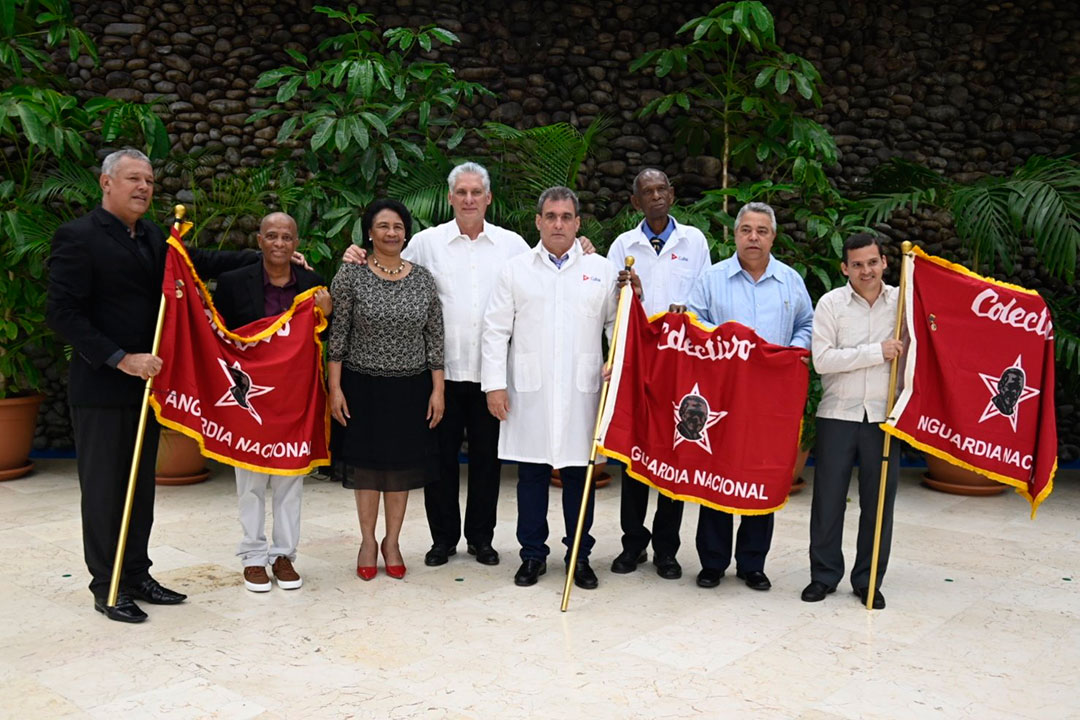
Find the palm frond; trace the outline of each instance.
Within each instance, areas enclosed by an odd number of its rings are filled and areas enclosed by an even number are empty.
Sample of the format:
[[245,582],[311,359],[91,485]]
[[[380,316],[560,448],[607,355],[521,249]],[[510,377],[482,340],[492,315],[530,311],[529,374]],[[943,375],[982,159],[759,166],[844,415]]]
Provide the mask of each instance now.
[[1064,277],[1070,282],[1074,280],[1080,248],[1080,165],[1070,159],[1048,158],[1035,156],[1019,169],[1005,185],[1013,193],[1009,207],[1017,232],[1033,239],[1047,270],[1056,276]]
[[47,203],[61,202],[81,208],[91,205],[97,198],[100,192],[97,178],[85,166],[69,161],[62,161],[57,167],[49,172],[40,180],[39,185],[28,193],[28,199],[35,203]]
[[1044,299],[1050,309],[1054,328],[1055,352],[1057,363],[1062,367],[1080,377],[1080,295],[1073,294],[1064,296],[1046,294]]
[[874,194],[859,200],[856,207],[865,220],[865,224],[872,225],[888,222],[894,213],[901,208],[909,207],[912,213],[917,212],[920,205],[927,206],[938,205],[940,196],[940,189],[936,187],[917,189],[911,189],[889,193]]
[[996,179],[989,179],[971,186],[960,187],[954,192],[950,209],[954,218],[957,233],[965,244],[972,248],[974,255],[974,265],[977,270],[980,262],[985,261],[993,265],[995,256],[1011,272],[1014,266],[1013,259],[1020,241],[1013,229],[1013,222],[1010,212],[1010,190]]
[[886,195],[931,189],[944,190],[950,186],[950,182],[937,172],[920,164],[898,158],[893,158],[876,167],[869,176],[869,188],[871,193],[877,195]]
[[425,227],[446,221],[451,215],[451,209],[448,201],[447,184],[446,179],[453,166],[449,158],[433,143],[429,143],[425,153],[425,162],[410,165],[408,175],[395,174],[387,183],[388,194],[404,203],[420,226]]

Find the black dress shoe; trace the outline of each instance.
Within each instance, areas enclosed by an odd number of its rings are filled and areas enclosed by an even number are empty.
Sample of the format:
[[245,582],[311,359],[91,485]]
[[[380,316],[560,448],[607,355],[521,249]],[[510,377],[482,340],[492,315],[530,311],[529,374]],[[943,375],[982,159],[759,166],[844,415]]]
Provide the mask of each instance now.
[[491,566],[498,565],[500,560],[498,552],[489,544],[485,545],[473,545],[469,544],[467,549],[469,554],[476,556],[476,561],[482,564]]
[[718,586],[723,575],[723,571],[709,568],[703,568],[697,575],[696,583],[699,587],[706,588],[714,588]]
[[737,571],[737,577],[745,581],[746,585],[752,589],[760,591],[768,591],[771,587],[771,583],[765,573],[760,571],[751,571],[745,572],[741,571]]
[[813,581],[801,592],[801,599],[805,602],[819,602],[825,599],[826,595],[835,592],[836,586],[829,586],[819,581]]
[[[876,587],[872,607],[874,609],[884,609],[886,605],[883,594]],[[854,592],[860,599],[864,607],[865,607],[867,601],[868,591],[867,587],[854,589]]]
[[574,572],[574,581],[575,585],[583,589],[591,590],[598,588],[598,579],[587,560],[582,560],[577,563]]
[[655,556],[653,562],[656,567],[657,574],[662,578],[672,580],[681,578],[682,574],[682,570],[681,566],[673,556]]
[[530,558],[524,560],[514,577],[514,581],[515,585],[524,587],[536,584],[540,575],[546,574],[546,562],[543,560]]
[[95,610],[106,615],[111,620],[129,623],[140,623],[146,620],[148,616],[138,606],[127,593],[122,591],[118,593],[116,605],[112,608],[106,605],[107,599],[95,597],[94,604]]
[[425,555],[424,561],[426,566],[438,566],[447,564],[449,557],[456,554],[456,547],[449,547],[435,543]]
[[611,572],[618,574],[627,574],[635,571],[639,565],[647,561],[647,552],[643,550],[639,552],[634,552],[625,550],[618,555],[612,563]]
[[147,577],[146,579],[138,583],[126,585],[126,590],[132,596],[155,605],[172,605],[181,603],[188,598],[185,594],[178,593],[164,587],[151,577]]

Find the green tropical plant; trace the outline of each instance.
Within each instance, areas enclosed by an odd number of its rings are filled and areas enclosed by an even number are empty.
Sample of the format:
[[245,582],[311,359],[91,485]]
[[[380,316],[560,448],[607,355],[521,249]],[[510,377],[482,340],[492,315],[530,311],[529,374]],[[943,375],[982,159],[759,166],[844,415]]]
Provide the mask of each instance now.
[[451,65],[420,59],[416,53],[430,50],[437,45],[458,43],[457,35],[431,24],[417,29],[398,27],[378,34],[372,16],[351,5],[345,11],[317,5],[313,10],[347,26],[347,31],[322,41],[310,56],[293,48],[285,50],[295,63],[264,72],[256,81],[256,88],[277,88],[271,106],[253,113],[248,122],[281,119],[277,143],[300,142],[305,154],[294,170],[297,192],[292,212],[310,220],[310,226],[302,229],[318,262],[348,241],[361,241],[361,212],[386,178],[409,175],[414,165],[426,162],[425,146],[430,139],[452,150],[464,138],[465,128],[455,128],[451,116],[458,104],[491,92],[479,84],[458,79]]
[[908,206],[914,211],[921,205],[943,208],[953,216],[958,237],[972,250],[975,268],[992,272],[999,267],[1011,272],[1023,238],[1031,239],[1048,272],[1071,283],[1075,280],[1080,240],[1080,164],[1074,159],[1033,156],[1008,177],[985,177],[971,184],[957,183],[914,163],[896,158],[882,165],[870,177],[872,193],[862,201],[861,207],[868,224],[886,222],[897,209]]
[[[722,160],[720,207],[726,216],[729,205],[729,170],[752,169],[756,176],[777,185],[792,183],[806,199],[814,195],[837,198],[823,168],[837,161],[837,148],[826,128],[798,112],[797,97],[821,105],[817,85],[821,77],[811,61],[783,50],[776,42],[773,17],[763,3],[754,1],[722,2],[706,15],[689,20],[676,33],[690,37],[689,43],[647,52],[632,63],[631,71],[652,68],[656,77],[678,80],[676,89],[652,100],[639,113],[644,116],[680,110],[678,136],[692,155],[708,150]],[[723,224],[723,239],[728,240],[727,224]]]
[[[908,207],[913,213],[921,206],[943,209],[952,216],[958,238],[972,252],[972,268],[987,275],[1001,270],[1013,272],[1022,242],[1030,240],[1041,265],[1051,276],[1071,285],[1076,279],[1077,261],[1080,250],[1080,164],[1072,157],[1056,158],[1033,156],[1009,176],[1001,177],[988,176],[969,184],[958,183],[918,164],[898,159],[885,163],[870,175],[870,193],[856,203],[857,211],[868,225],[887,223],[898,209]],[[1054,318],[1057,356],[1066,368],[1080,374],[1080,314],[1074,293],[1063,297],[1045,297]]]
[[0,398],[39,388],[42,376],[26,351],[34,347],[59,357],[60,350],[45,324],[46,286],[45,262],[53,233],[64,222],[87,211],[99,198],[98,182],[89,169],[96,163],[89,137],[97,134],[105,144],[141,136],[144,149],[154,158],[168,147],[167,132],[150,107],[101,97],[84,103],[63,91],[58,77],[48,72],[49,50],[65,43],[73,60],[85,54],[96,60],[96,49],[84,33],[74,27],[67,0],[2,0],[0,14],[0,159],[3,169],[0,192]]

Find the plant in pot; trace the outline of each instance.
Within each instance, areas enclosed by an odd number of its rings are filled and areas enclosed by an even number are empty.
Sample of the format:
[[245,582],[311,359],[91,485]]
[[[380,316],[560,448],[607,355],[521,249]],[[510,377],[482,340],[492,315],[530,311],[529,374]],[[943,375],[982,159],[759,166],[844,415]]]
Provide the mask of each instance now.
[[97,132],[104,143],[140,136],[147,138],[146,150],[159,156],[169,147],[164,126],[149,107],[100,97],[84,103],[61,90],[62,75],[51,71],[52,49],[65,44],[72,62],[84,54],[97,61],[96,49],[83,32],[74,27],[66,1],[20,0],[0,17],[0,65],[0,228],[0,367],[0,443],[18,440],[18,444],[8,450],[0,449],[0,479],[16,478],[32,469],[28,461],[43,380],[40,365],[50,359],[64,364],[63,348],[46,327],[46,261],[52,236],[59,225],[87,211],[99,198],[98,184],[90,169],[96,163],[88,135]]

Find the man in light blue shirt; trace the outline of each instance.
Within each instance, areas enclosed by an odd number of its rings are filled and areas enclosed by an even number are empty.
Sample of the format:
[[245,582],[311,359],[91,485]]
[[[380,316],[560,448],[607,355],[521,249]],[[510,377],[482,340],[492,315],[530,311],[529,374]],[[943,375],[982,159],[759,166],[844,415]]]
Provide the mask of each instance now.
[[[774,210],[765,203],[752,202],[742,207],[736,218],[735,229],[736,256],[715,264],[703,273],[690,292],[686,308],[704,322],[715,324],[736,321],[752,328],[769,343],[810,348],[813,319],[812,303],[802,278],[796,271],[771,255],[771,248],[776,236],[776,222]],[[731,560],[733,523],[731,514],[700,507],[696,543],[702,568],[697,578],[698,586],[709,588],[717,586]],[[763,570],[773,531],[773,515],[742,516],[735,547],[737,577],[754,590],[768,590],[772,585]]]

